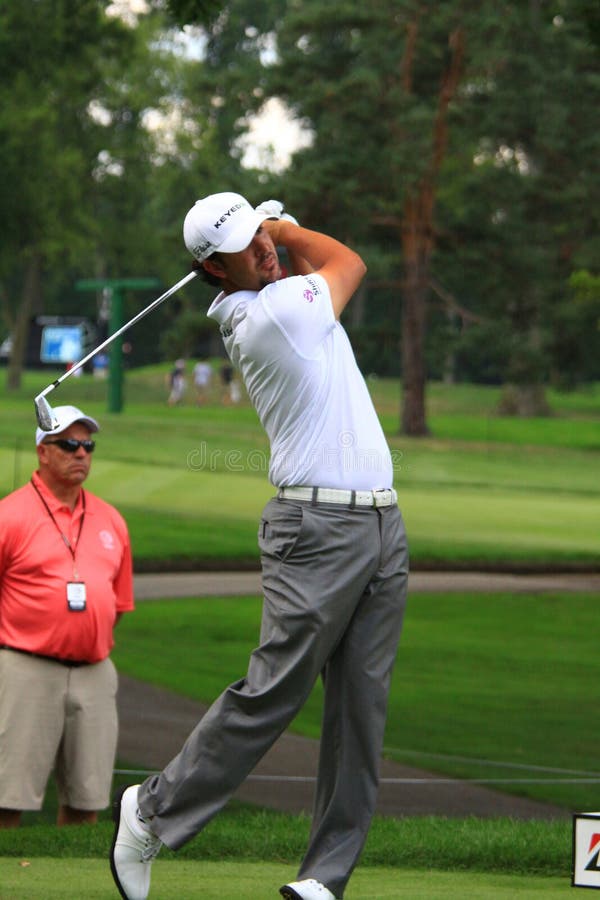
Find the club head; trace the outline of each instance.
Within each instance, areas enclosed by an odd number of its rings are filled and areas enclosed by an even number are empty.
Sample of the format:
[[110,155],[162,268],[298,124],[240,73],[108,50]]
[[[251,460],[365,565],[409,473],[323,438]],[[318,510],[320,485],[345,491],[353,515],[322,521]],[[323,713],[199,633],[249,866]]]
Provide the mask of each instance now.
[[59,424],[50,405],[43,395],[40,395],[34,399],[34,403],[37,421],[40,428],[44,431],[51,431]]

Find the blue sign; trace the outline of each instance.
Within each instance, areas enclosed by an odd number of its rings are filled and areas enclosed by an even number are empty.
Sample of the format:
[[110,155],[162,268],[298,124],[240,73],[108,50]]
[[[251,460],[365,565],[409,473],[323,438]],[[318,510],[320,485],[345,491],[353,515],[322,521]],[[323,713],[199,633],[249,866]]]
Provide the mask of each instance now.
[[40,353],[41,362],[66,364],[78,362],[83,356],[83,328],[79,325],[59,325],[57,326],[44,326],[42,330]]

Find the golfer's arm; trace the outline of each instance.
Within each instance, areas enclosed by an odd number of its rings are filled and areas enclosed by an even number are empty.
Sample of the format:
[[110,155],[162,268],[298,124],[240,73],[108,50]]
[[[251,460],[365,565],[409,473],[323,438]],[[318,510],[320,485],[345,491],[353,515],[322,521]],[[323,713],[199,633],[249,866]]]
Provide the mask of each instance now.
[[309,271],[317,272],[328,282],[335,316],[339,318],[348,302],[358,287],[366,271],[366,266],[359,255],[338,241],[324,234],[306,229],[284,220],[269,221],[266,225],[275,244],[283,246],[292,254],[303,259],[310,266]]
[[312,265],[301,255],[288,248],[287,253],[291,269],[294,275],[305,275],[310,274],[315,271]]

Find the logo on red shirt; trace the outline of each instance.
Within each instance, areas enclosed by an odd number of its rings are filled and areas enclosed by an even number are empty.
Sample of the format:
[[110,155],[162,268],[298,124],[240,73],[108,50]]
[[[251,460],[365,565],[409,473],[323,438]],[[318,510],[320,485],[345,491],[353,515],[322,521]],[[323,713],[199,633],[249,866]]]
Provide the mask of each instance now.
[[105,549],[109,550],[113,550],[115,547],[115,542],[112,533],[106,530],[101,530],[99,533],[99,537],[102,544]]

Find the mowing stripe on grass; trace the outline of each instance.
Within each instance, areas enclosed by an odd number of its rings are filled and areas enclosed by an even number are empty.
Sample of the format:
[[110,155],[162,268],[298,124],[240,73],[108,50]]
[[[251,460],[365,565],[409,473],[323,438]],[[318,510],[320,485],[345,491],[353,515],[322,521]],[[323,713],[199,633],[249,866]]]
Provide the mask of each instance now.
[[[397,900],[402,897],[424,900],[512,900],[516,897],[522,900],[561,900],[570,889],[567,878],[526,876],[360,867],[354,873],[344,900]],[[159,858],[153,865],[151,900],[226,900],[275,900],[280,885],[295,877],[295,869],[281,864],[257,862],[218,862],[164,861]],[[31,861],[0,858],[0,899],[7,900],[113,900],[117,894],[106,862],[95,859],[66,859],[38,858]]]

